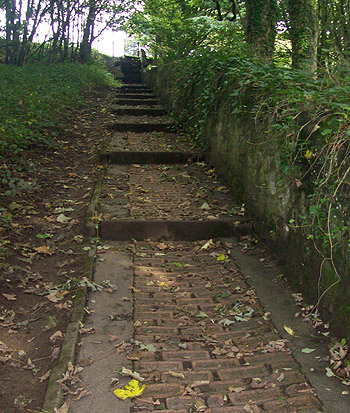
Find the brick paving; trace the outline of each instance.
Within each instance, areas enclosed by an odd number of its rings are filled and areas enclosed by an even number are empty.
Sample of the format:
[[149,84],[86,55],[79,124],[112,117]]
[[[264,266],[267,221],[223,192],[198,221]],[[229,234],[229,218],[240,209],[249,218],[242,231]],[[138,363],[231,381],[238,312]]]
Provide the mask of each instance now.
[[219,241],[208,249],[201,249],[205,242],[165,242],[141,242],[133,244],[134,258],[134,320],[136,345],[131,353],[135,370],[145,378],[146,388],[142,396],[134,402],[132,411],[164,411],[188,412],[203,411],[212,413],[221,412],[268,412],[321,411],[321,406],[289,350],[287,340],[282,340],[265,314],[253,290],[230,258],[230,253]]
[[[240,212],[240,208],[233,200],[227,189],[216,177],[213,171],[201,163],[186,165],[149,165],[111,166],[102,191],[100,211],[104,219],[190,219],[207,220],[221,218],[225,216],[231,217]],[[120,207],[116,208],[118,201]]]

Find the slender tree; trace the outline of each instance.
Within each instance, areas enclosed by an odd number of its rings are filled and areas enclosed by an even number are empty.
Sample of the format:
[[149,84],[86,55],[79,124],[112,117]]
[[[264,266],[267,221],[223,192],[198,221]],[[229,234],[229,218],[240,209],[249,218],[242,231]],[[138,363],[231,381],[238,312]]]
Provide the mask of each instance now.
[[318,31],[318,23],[316,15],[316,0],[288,0],[288,10],[290,21],[290,35],[292,46],[292,64],[293,68],[309,71],[315,71],[317,67],[317,53]]

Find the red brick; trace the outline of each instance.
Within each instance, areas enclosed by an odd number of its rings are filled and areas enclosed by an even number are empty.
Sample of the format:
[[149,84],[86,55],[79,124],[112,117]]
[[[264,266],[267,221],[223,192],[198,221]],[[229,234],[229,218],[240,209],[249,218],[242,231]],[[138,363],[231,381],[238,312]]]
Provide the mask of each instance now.
[[263,407],[267,412],[280,413],[288,413],[289,411],[286,406],[287,406],[287,403],[283,400],[274,400],[276,401],[271,401],[263,403]]
[[194,396],[193,397],[189,396],[182,396],[184,397],[179,397],[167,398],[166,401],[166,406],[170,409],[178,410],[181,409],[189,407],[189,406],[197,400],[199,400],[204,401],[204,400],[197,396],[198,397]]
[[262,365],[258,365],[254,366],[245,366],[237,368],[223,369],[218,369],[217,371],[218,375],[221,380],[227,380],[232,379],[243,378],[262,377],[267,375],[268,374],[268,370]]
[[198,360],[192,361],[192,365],[194,369],[202,369],[218,371],[221,367],[226,368],[236,367],[240,366],[240,364],[239,360],[235,359],[223,358],[219,358],[221,359]]
[[172,318],[173,316],[173,312],[159,311],[149,312],[137,311],[136,313],[135,311],[134,318],[137,320],[154,320],[160,317],[164,319],[167,318]]
[[158,383],[156,384],[146,384],[146,387],[142,395],[143,398],[151,397],[154,399],[170,397],[174,397],[174,396],[182,394],[184,390],[184,385],[182,385],[178,383]]
[[162,327],[156,326],[144,326],[137,329],[137,333],[140,334],[150,334],[162,336],[177,336],[177,328]]
[[166,351],[168,352],[163,352],[162,355],[164,360],[177,360],[188,361],[202,359],[210,359],[209,353],[205,351]]
[[307,393],[312,394],[312,389],[308,383],[304,381],[303,383],[293,384],[289,386],[285,389],[286,394],[287,394],[290,396],[295,396],[300,394],[301,393]]
[[244,391],[240,393],[229,393],[229,399],[233,405],[244,405],[250,402],[254,402],[258,404],[268,401],[278,399],[282,396],[282,394],[279,388],[272,388],[270,389],[256,389],[252,390]]
[[154,370],[156,371],[165,372],[170,370],[177,371],[181,371],[183,370],[183,366],[181,362],[177,361],[171,361],[173,362],[165,361],[146,361],[140,360],[135,363],[135,370],[138,371],[142,372]]
[[225,394],[229,392],[229,388],[232,387],[236,387],[234,388],[241,387],[245,387],[244,381],[240,379],[234,379],[236,380],[224,381],[215,381],[208,383],[210,384],[205,384],[198,386],[199,389],[201,393],[205,394],[216,393],[223,393]]
[[292,397],[288,397],[285,399],[289,407],[293,411],[308,410],[310,409],[321,408],[321,404],[317,398],[310,394],[308,395],[303,395]]
[[244,360],[251,365],[262,364],[279,365],[279,363],[288,367],[293,368],[297,365],[293,357],[289,353],[285,352],[274,352],[270,353],[258,353],[254,355],[250,356],[244,356]]
[[225,403],[222,395],[220,394],[212,394],[214,395],[209,395],[207,398],[207,405],[210,407],[216,407],[223,406]]
[[177,382],[182,381],[186,383],[190,384],[196,381],[212,381],[213,379],[212,373],[209,371],[177,371],[177,373],[181,373],[186,378],[184,379],[171,376],[171,374],[167,372],[163,373],[161,377],[162,380],[166,382]]
[[[204,413],[247,413],[247,411],[242,405],[241,407],[237,406],[227,406],[223,407],[219,407],[210,409]],[[257,405],[255,404],[249,404],[250,410],[251,408],[251,413],[260,413],[261,411]]]

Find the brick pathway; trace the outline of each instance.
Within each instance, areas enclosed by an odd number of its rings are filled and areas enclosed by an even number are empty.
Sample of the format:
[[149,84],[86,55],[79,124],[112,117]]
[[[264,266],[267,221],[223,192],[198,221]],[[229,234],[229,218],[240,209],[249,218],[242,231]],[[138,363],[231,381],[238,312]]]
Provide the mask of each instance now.
[[[110,244],[112,250],[100,256],[96,271],[96,280],[102,280],[107,275],[119,282],[119,295],[113,307],[113,299],[105,292],[98,293],[91,306],[90,325],[95,327],[97,338],[88,338],[81,348],[81,359],[98,350],[99,359],[85,368],[83,384],[92,394],[73,405],[73,412],[121,412],[158,411],[180,413],[261,412],[302,412],[314,413],[323,411],[319,401],[289,350],[287,340],[282,339],[264,311],[254,290],[240,272],[230,254],[230,245],[217,240],[177,241],[163,239]],[[111,165],[104,182],[99,213],[102,220],[150,219],[167,220],[180,219],[209,220],[228,217],[241,217],[242,212],[210,168],[203,163],[183,165]],[[135,132],[133,126],[131,131],[116,131],[109,151],[189,151],[193,149],[182,136],[172,132]],[[141,396],[124,402],[118,401],[110,390],[108,373],[126,366],[141,376],[146,388]],[[132,97],[129,106],[143,108],[147,104]],[[112,317],[103,306],[103,299],[112,308],[116,308]],[[149,118],[137,116],[134,123],[155,121]],[[119,337],[115,359],[115,340],[110,340],[111,335]],[[125,110],[129,98],[119,100]],[[99,375],[103,376],[97,385],[91,383]],[[123,301],[133,304],[133,308],[123,306]],[[118,280],[119,270],[123,280]],[[127,122],[124,116],[120,122]]]
[[214,413],[225,412],[268,412],[321,411],[320,404],[290,353],[286,341],[281,339],[261,307],[253,289],[248,286],[243,276],[230,258],[229,252],[218,241],[208,249],[200,249],[205,243],[167,242],[140,242],[135,246],[134,271],[134,304],[135,340],[145,345],[151,344],[151,351],[141,351],[137,345],[132,353],[134,369],[146,379],[146,388],[142,396],[134,403],[133,411],[166,409],[165,411],[189,412],[202,411]]

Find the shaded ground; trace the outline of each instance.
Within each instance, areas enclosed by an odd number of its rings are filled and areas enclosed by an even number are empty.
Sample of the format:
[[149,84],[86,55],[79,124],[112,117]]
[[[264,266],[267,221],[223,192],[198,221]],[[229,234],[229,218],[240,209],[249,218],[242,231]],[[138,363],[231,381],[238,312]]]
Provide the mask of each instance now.
[[74,291],[84,275],[84,260],[87,254],[84,247],[88,241],[84,237],[84,223],[86,207],[90,199],[92,187],[99,169],[95,148],[106,136],[108,119],[105,114],[112,97],[109,90],[101,90],[86,97],[86,107],[74,113],[68,113],[62,116],[57,145],[51,150],[34,149],[25,152],[26,166],[15,176],[22,179],[24,189],[11,197],[0,196],[1,213],[0,232],[0,369],[0,412],[40,411],[50,370],[57,360],[69,317]]

